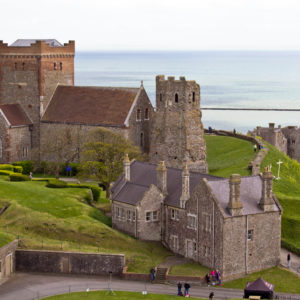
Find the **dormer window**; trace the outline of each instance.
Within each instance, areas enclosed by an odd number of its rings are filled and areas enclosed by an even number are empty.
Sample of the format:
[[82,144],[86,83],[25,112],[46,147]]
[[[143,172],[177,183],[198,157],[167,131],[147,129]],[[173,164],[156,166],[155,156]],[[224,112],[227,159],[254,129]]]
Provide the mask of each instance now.
[[175,97],[175,103],[178,103],[178,94],[176,92]]

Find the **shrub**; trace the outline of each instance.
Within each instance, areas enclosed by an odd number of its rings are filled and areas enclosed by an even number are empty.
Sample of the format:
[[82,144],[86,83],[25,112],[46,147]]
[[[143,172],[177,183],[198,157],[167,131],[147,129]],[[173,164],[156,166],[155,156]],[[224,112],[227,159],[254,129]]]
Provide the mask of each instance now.
[[31,161],[17,161],[19,162],[15,162],[14,161],[13,166],[21,166],[23,169],[23,174],[28,174],[33,171],[33,162]]
[[23,171],[23,167],[21,166],[14,166],[13,169],[15,173],[21,173],[22,175]]
[[48,185],[47,183],[46,187],[51,188],[65,188],[67,187],[67,183],[61,180],[55,179],[49,179],[48,181]]
[[290,250],[290,251],[299,255],[300,255],[300,249],[293,245],[283,240],[281,240],[281,245],[282,247],[288,249],[286,250]]
[[89,185],[79,184],[69,183],[67,186],[67,187],[72,188],[86,188],[91,189],[93,196],[93,200],[95,201],[99,201],[99,199],[101,192],[101,188],[97,187],[98,186],[93,186]]
[[0,164],[0,170],[5,170],[12,171],[13,173],[14,169],[13,166],[9,164]]
[[13,171],[3,170],[0,169],[0,175],[10,175],[14,173]]
[[10,181],[28,181],[30,180],[28,176],[23,174],[17,173],[14,173],[10,174]]
[[93,196],[93,200],[97,202],[99,199],[101,193],[101,189],[98,187],[96,187],[92,186],[91,188],[90,186]]

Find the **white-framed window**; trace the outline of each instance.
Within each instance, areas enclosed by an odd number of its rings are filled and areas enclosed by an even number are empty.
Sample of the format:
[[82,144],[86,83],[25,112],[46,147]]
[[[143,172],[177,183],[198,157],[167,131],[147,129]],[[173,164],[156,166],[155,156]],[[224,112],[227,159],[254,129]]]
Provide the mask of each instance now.
[[188,214],[188,223],[187,227],[191,229],[196,229],[197,227],[197,222],[196,222],[197,220],[196,215],[190,214]]
[[249,240],[253,240],[253,231],[254,233],[253,229],[249,230],[248,229],[247,238]]
[[179,219],[179,210],[175,209],[171,209],[171,219],[176,220],[178,221]]
[[151,212],[146,212],[146,222],[147,222],[151,221]]
[[131,219],[131,211],[129,210],[127,210],[127,220],[130,221]]
[[124,219],[125,219],[125,211],[123,207],[121,210],[121,218]]
[[136,218],[136,214],[134,210],[132,213],[132,221],[135,222]]
[[158,219],[158,211],[153,211],[152,216],[153,221],[157,221]]
[[120,216],[120,208],[118,207],[115,208],[116,216],[118,219]]
[[28,156],[28,146],[23,146],[22,149],[22,157],[25,158]]
[[171,246],[174,250],[178,250],[179,249],[179,245],[178,236],[174,235],[171,235],[170,238],[171,242]]

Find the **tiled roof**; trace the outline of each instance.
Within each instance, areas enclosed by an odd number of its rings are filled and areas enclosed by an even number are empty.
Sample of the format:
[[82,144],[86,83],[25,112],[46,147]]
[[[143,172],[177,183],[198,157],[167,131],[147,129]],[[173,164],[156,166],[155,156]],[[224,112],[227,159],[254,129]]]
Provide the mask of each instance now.
[[5,117],[12,127],[13,126],[17,126],[28,125],[32,124],[31,120],[28,117],[22,108],[19,104],[2,104],[4,105],[0,105],[0,109],[3,113]]
[[[254,214],[258,213],[262,213],[262,209],[259,208],[258,204],[261,198],[262,190],[262,179],[258,174],[257,176],[241,177],[240,195],[241,201],[243,205],[243,214],[246,215]],[[223,179],[221,180],[213,181],[209,181],[208,184],[211,188],[213,192],[224,211],[226,216],[231,216],[226,208],[228,204],[229,200],[229,179]],[[274,206],[274,210],[278,211],[279,209],[275,203]]]
[[42,118],[42,121],[49,122],[83,124],[96,125],[123,126],[134,100],[138,93],[139,88],[124,88],[102,87],[91,87],[69,86],[58,86]]
[[[132,204],[137,202],[142,199],[137,197],[139,196],[134,195],[134,189],[136,187],[138,192],[137,186],[142,186],[146,188],[147,191],[151,184],[157,185],[157,178],[156,174],[157,165],[145,162],[135,161],[131,163],[130,174],[130,181],[131,187],[130,194],[126,195],[128,191],[126,185],[124,185],[123,174],[115,184],[112,189],[112,195],[113,200],[118,200],[114,198],[118,196],[119,201],[128,203],[128,201],[132,201]],[[182,170],[173,168],[167,168],[167,188],[168,194],[165,200],[165,203],[171,206],[180,207],[180,198],[182,190]],[[204,178],[208,180],[218,180],[221,178],[219,177],[194,172],[190,172],[190,191],[193,191],[199,182]],[[128,200],[132,197],[135,200]]]
[[18,39],[13,43],[9,46],[16,47],[30,47],[30,45],[35,43],[38,41],[43,41],[52,47],[62,47],[63,45],[55,39]]

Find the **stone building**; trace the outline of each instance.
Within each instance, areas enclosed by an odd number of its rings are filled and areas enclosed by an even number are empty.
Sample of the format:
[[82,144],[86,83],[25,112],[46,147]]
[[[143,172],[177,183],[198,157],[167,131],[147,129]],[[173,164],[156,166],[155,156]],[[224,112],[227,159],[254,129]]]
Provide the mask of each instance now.
[[18,40],[9,46],[0,41],[0,102],[2,114],[0,116],[0,162],[12,162],[18,160],[44,158],[40,146],[52,136],[58,135],[64,130],[76,135],[76,146],[79,150],[85,140],[88,131],[98,126],[103,126],[121,133],[133,143],[140,147],[143,152],[149,152],[150,144],[150,134],[151,122],[154,112],[150,101],[142,85],[138,88],[81,87],[74,86],[74,69],[75,41],[63,45],[52,38],[47,40]]
[[187,162],[189,169],[205,173],[207,172],[206,155],[206,144],[203,138],[203,127],[201,119],[202,115],[200,108],[200,86],[194,81],[187,81],[184,76],[177,80],[173,77],[168,77],[167,81],[163,75],[156,76],[156,112],[151,135],[150,156],[150,161],[155,163],[164,160],[167,166],[181,168]]
[[190,171],[186,164],[183,170],[165,166],[164,162],[156,164],[134,161],[130,162],[127,156],[124,161],[124,172],[111,189],[112,213],[112,227],[143,240],[160,241],[167,247],[174,252],[199,262],[207,267],[219,269],[225,279],[235,278],[256,271],[278,265],[280,260],[281,219],[282,209],[272,191],[273,174],[268,170],[259,176],[242,177],[236,174],[227,179],[196,172]]
[[269,127],[258,127],[251,133],[254,135],[261,136],[264,140],[268,142],[274,146],[279,150],[294,159],[300,162],[300,128],[296,126],[291,126],[283,127],[279,126],[276,129],[274,123],[269,123]]

